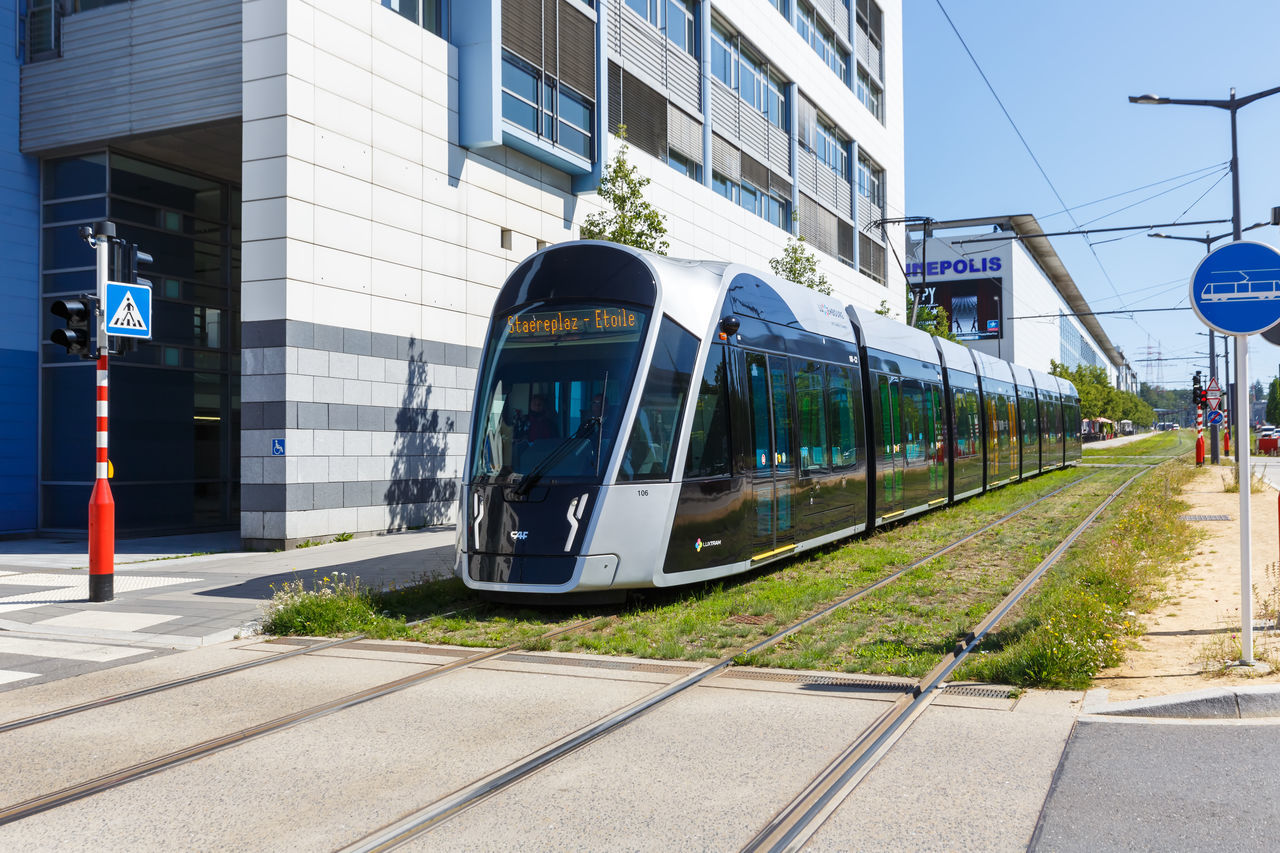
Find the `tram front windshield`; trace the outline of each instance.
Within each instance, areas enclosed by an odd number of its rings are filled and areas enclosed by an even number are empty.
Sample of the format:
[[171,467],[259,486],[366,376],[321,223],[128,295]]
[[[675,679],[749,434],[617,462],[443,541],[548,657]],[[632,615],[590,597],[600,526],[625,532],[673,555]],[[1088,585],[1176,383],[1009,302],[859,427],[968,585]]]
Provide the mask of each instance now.
[[601,302],[563,304],[536,303],[498,319],[486,352],[474,428],[473,480],[531,488],[537,483],[600,483],[618,434],[620,414],[630,393],[648,319],[648,312],[629,305]]

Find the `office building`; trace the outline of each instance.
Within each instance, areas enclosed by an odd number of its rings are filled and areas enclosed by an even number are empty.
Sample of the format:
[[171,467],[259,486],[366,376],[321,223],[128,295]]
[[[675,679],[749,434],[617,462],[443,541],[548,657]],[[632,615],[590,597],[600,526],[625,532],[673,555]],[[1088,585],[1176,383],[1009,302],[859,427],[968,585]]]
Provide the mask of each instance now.
[[541,246],[576,238],[582,222],[600,204],[594,191],[625,125],[630,160],[651,181],[647,196],[666,216],[671,255],[741,262],[765,268],[794,234],[804,235],[839,296],[858,305],[903,304],[902,227],[879,222],[903,215],[901,3],[838,0],[27,0],[6,76],[5,214],[11,227],[0,288],[12,310],[3,315],[0,500],[4,509],[0,532],[83,530],[93,470],[93,369],[47,341],[52,300],[94,289],[94,255],[77,229],[105,217],[155,258],[141,273],[154,283],[154,338],[111,362],[111,452],[119,534],[237,527],[249,547],[284,547],[302,540],[451,524],[477,366],[492,301],[507,272]]

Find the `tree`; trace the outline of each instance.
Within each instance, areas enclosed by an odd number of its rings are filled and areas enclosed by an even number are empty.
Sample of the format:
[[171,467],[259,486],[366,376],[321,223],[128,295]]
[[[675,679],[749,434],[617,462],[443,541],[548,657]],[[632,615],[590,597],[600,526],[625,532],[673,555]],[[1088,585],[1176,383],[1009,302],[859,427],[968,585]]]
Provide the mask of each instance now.
[[644,196],[644,189],[650,182],[650,178],[640,175],[636,167],[627,160],[629,145],[625,142],[626,130],[623,124],[618,130],[623,143],[615,155],[605,166],[597,193],[607,208],[588,216],[580,231],[581,238],[609,241],[665,255],[669,245],[665,238],[667,231],[664,217]]
[[[818,272],[818,264],[816,256],[807,248],[805,236],[791,236],[783,250],[782,257],[769,259],[769,264],[774,274],[791,281],[827,295],[832,295],[832,288],[825,275]],[[792,217],[798,224],[798,214]]]
[[1148,425],[1155,423],[1156,415],[1152,406],[1136,394],[1118,390],[1111,385],[1105,369],[1100,366],[1078,364],[1075,368],[1069,368],[1051,359],[1051,374],[1067,379],[1075,386],[1080,397],[1081,417],[1087,419],[1104,417],[1114,421],[1129,420],[1137,424]]
[[1266,407],[1266,419],[1269,424],[1280,424],[1280,379],[1273,379],[1270,384]]

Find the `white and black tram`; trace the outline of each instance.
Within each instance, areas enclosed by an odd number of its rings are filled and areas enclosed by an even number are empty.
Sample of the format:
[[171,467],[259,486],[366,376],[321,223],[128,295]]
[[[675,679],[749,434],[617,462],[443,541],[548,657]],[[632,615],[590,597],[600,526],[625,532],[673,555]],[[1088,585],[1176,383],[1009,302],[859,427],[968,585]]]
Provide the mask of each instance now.
[[557,245],[525,260],[498,293],[479,371],[461,494],[456,572],[469,586],[496,596],[591,594],[702,581],[742,571],[1079,460],[1079,410],[1077,391],[1069,382],[988,356],[762,272],[735,264],[675,260],[608,243],[584,241]]

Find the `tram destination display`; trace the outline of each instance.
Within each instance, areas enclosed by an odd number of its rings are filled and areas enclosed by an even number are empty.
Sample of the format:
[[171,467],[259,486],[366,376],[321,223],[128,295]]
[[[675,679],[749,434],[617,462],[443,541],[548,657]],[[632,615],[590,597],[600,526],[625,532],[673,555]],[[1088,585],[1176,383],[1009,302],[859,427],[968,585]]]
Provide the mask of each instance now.
[[514,313],[507,316],[506,330],[509,337],[520,339],[531,338],[547,340],[590,337],[596,335],[632,331],[637,331],[643,322],[641,312],[621,306],[599,306],[564,310]]

